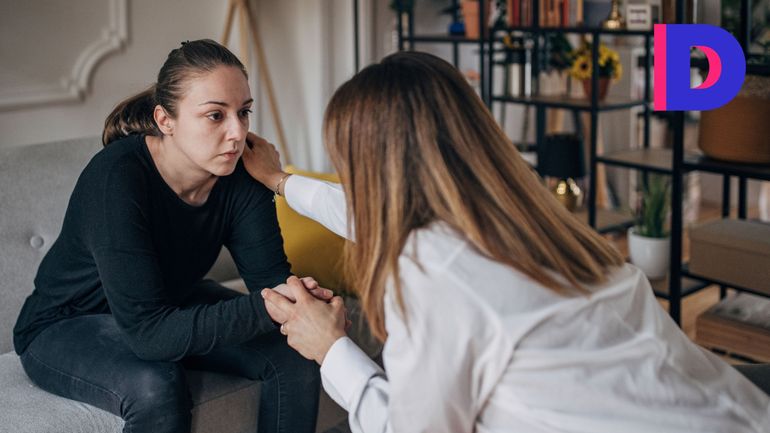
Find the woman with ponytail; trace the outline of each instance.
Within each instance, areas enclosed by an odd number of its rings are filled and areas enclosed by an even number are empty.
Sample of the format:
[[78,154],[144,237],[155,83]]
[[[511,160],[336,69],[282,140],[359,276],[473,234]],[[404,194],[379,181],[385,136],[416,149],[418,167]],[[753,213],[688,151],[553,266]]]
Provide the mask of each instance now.
[[283,173],[274,148],[262,139],[244,153],[246,169],[267,186],[285,178],[279,188],[293,208],[356,242],[347,244],[347,267],[373,334],[384,341],[384,371],[345,336],[343,306],[337,298],[328,303],[312,299],[298,282],[290,282],[296,303],[271,289],[263,290],[267,305],[292,347],[320,364],[325,391],[349,412],[352,432],[535,433],[696,432],[767,433],[770,426],[770,398],[727,363],[692,343],[659,305],[647,279],[604,239],[557,202],[517,152],[464,77],[447,62],[426,53],[402,51],[364,69],[336,91],[327,108],[324,123],[324,141],[341,180],[341,186]]
[[[192,404],[183,368],[208,370],[262,380],[259,420],[259,432],[314,432],[320,380],[317,367],[290,349],[268,314],[259,291],[268,286],[289,295],[285,283],[290,274],[275,213],[274,192],[251,179],[239,159],[247,141],[252,99],[244,66],[230,51],[212,40],[189,41],[170,53],[151,88],[120,103],[106,119],[103,137],[105,148],[95,156],[81,174],[71,197],[60,236],[44,258],[37,273],[34,292],[27,299],[14,328],[14,343],[27,375],[42,389],[110,411],[125,420],[124,432],[190,432]],[[243,295],[203,278],[217,258],[223,245],[228,248],[251,294]],[[310,293],[327,301],[332,295],[309,278],[304,280]]]

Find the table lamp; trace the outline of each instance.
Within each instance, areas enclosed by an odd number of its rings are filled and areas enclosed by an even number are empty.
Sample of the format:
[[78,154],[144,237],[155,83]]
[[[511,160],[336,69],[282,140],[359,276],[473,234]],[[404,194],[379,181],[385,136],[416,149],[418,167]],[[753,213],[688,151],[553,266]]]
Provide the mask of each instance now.
[[585,176],[584,157],[582,139],[576,134],[551,134],[545,136],[542,149],[539,154],[538,168],[542,175],[559,179],[552,191],[555,197],[570,211],[575,211],[582,203],[582,192],[574,179]]

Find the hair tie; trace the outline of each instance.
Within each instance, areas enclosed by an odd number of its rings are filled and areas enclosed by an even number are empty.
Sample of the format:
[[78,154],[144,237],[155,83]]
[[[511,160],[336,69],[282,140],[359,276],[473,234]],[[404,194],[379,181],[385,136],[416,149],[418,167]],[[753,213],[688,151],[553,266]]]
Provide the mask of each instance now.
[[183,46],[191,41],[187,40],[182,42],[181,43],[182,47]]

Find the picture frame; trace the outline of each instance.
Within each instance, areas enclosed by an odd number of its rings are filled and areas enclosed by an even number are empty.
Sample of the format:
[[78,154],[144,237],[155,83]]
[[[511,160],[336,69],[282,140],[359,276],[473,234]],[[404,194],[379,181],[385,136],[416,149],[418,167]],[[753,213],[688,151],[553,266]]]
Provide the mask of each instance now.
[[626,5],[626,9],[625,13],[626,19],[626,27],[630,30],[651,30],[653,25],[653,20],[652,5],[645,3],[631,3]]

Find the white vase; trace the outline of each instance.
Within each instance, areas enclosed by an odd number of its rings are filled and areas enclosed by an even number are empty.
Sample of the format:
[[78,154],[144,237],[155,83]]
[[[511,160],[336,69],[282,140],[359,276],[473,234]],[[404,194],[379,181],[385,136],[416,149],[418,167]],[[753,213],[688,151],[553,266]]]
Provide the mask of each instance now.
[[635,226],[628,229],[628,244],[631,263],[641,269],[648,278],[652,280],[662,278],[666,276],[669,269],[670,259],[670,237],[662,238],[653,238],[637,235]]

